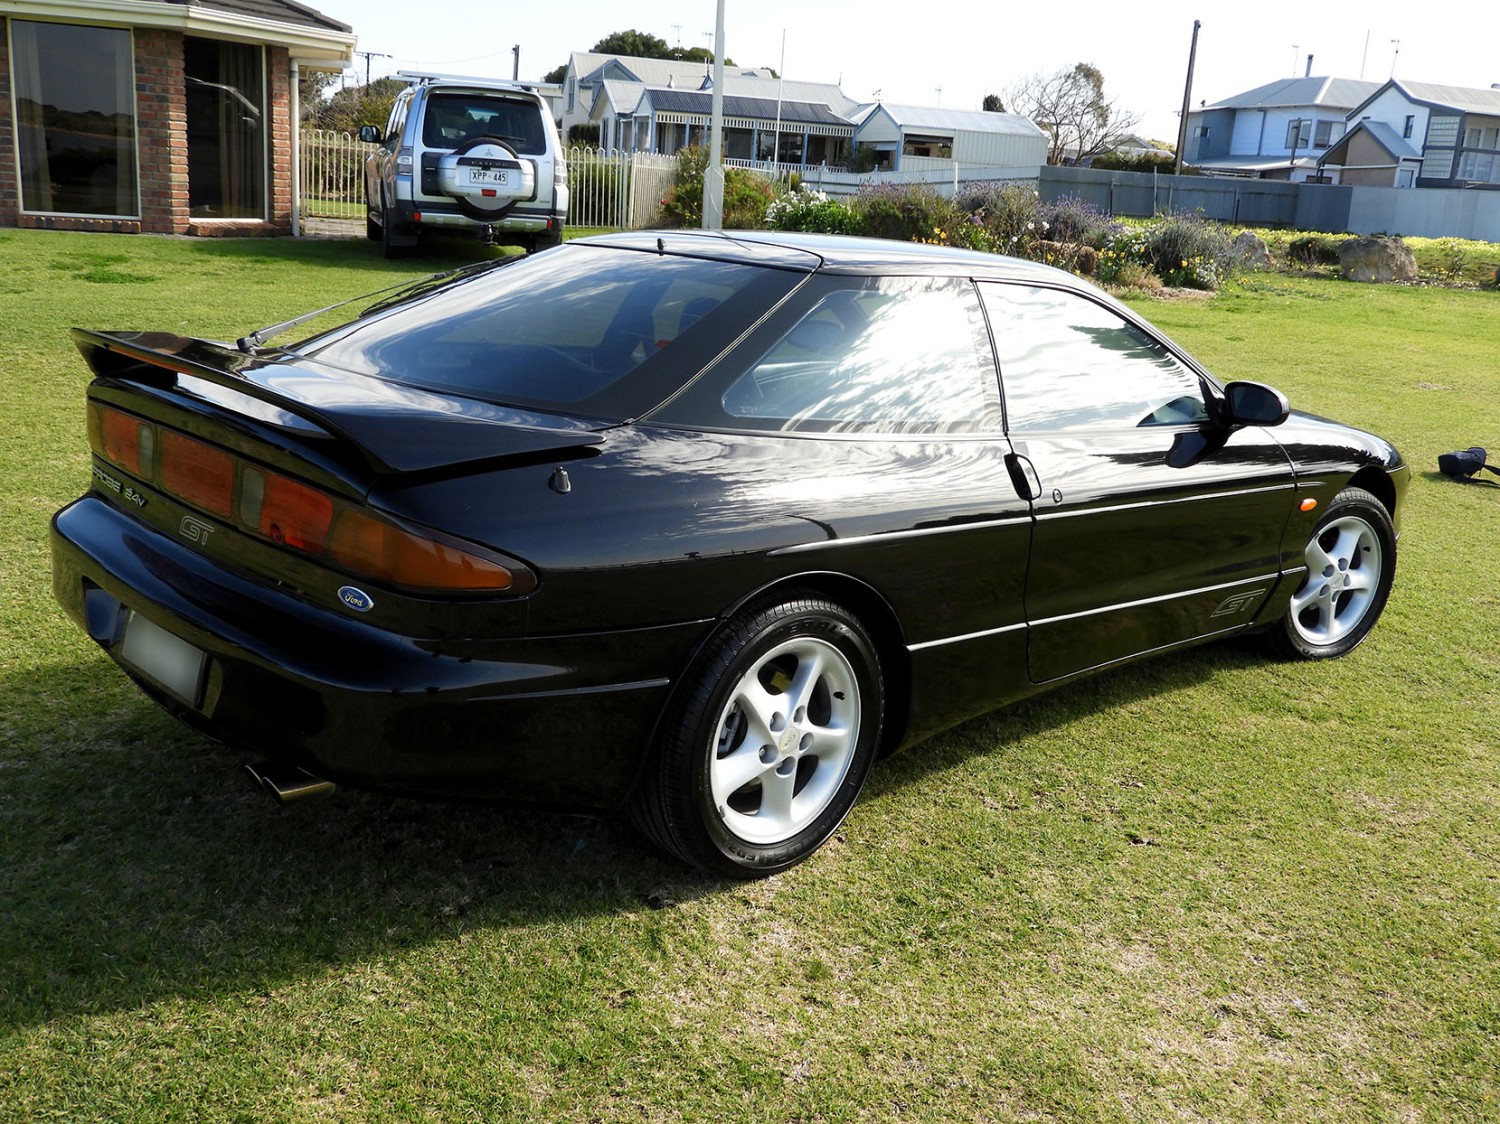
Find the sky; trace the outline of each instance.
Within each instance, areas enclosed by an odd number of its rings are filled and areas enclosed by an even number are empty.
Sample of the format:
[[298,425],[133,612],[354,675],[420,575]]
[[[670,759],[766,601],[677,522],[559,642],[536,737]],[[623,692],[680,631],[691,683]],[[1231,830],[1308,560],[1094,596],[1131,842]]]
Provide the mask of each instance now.
[[[1028,77],[1088,62],[1103,72],[1106,96],[1140,122],[1137,133],[1175,143],[1195,18],[1200,21],[1191,105],[1215,102],[1280,78],[1304,75],[1311,54],[1313,75],[1385,81],[1389,76],[1483,89],[1500,82],[1500,5],[1478,0],[1432,6],[1371,0],[1339,18],[1325,5],[1268,0],[1232,4],[1155,0],[1148,4],[1103,3],[939,5],[868,0],[857,5],[785,0],[726,0],[725,54],[741,66],[771,66],[790,79],[837,83],[855,100],[978,109],[986,93],[1001,93]],[[535,79],[612,32],[634,28],[684,47],[712,47],[717,5],[709,0],[569,0],[549,3],[484,0],[438,0],[425,10],[406,0],[308,0],[317,10],[354,27],[373,78],[407,69],[480,76],[511,77],[514,45],[520,45],[520,77]],[[351,83],[363,82],[366,60],[360,56]]]

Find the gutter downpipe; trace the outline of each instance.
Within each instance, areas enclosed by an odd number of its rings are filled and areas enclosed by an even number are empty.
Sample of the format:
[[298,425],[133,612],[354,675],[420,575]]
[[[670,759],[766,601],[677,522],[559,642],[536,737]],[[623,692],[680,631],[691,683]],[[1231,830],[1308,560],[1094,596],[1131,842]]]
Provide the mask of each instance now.
[[301,132],[300,109],[300,63],[294,57],[291,61],[291,86],[289,100],[291,118],[290,122],[292,187],[291,235],[295,238],[301,238],[301,213],[302,209],[300,136]]

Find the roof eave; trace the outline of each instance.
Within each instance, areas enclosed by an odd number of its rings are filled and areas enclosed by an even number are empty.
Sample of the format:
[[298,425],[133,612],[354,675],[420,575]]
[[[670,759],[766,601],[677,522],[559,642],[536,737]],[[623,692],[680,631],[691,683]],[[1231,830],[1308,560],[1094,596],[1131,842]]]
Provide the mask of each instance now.
[[160,28],[286,47],[300,64],[316,67],[321,63],[338,64],[338,68],[351,64],[357,38],[352,30],[341,31],[275,21],[183,4],[166,4],[149,0],[7,0],[2,13],[10,17],[34,17],[53,22],[72,22],[147,28]]

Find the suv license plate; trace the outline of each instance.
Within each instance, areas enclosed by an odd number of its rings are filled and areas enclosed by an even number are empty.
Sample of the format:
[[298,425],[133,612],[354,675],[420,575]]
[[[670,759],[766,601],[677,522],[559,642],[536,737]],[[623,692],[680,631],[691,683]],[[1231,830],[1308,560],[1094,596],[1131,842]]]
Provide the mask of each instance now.
[[508,182],[508,170],[500,169],[469,168],[470,183],[480,183],[505,186]]
[[127,619],[119,654],[123,661],[190,706],[198,706],[206,658],[205,653],[183,640],[161,628],[132,610]]

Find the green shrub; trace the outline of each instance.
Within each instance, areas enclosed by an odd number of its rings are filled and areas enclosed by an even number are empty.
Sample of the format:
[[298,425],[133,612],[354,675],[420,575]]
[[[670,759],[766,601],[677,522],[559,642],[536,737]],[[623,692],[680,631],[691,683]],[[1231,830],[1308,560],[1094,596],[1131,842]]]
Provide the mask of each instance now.
[[[660,220],[663,226],[692,228],[701,226],[703,190],[709,155],[706,149],[696,146],[679,150],[675,183],[662,204]],[[757,229],[763,227],[767,209],[776,196],[768,179],[747,169],[726,168],[723,207],[723,222],[726,229]]]
[[1045,235],[1038,193],[1030,186],[1009,182],[974,183],[961,191],[956,200],[957,209],[978,220],[988,235],[993,251],[1023,257],[1029,256],[1032,246]]
[[928,184],[909,185],[882,184],[863,186],[850,204],[860,220],[860,233],[873,237],[912,242],[948,241],[944,232],[959,225],[964,216],[953,202],[941,196]]
[[1064,196],[1040,206],[1038,215],[1045,224],[1046,238],[1057,242],[1088,246],[1097,250],[1107,246],[1122,229],[1122,225],[1084,200],[1071,196]]
[[1315,233],[1303,235],[1292,239],[1287,243],[1287,257],[1290,262],[1301,265],[1336,265],[1339,261],[1339,248],[1345,238]]
[[804,190],[793,191],[772,202],[765,215],[766,226],[775,230],[841,234],[860,234],[860,220],[853,210],[839,201],[829,199],[823,192]]
[[1167,215],[1141,224],[1121,227],[1120,231],[1099,253],[1098,278],[1106,283],[1123,285],[1132,265],[1146,267],[1168,286],[1215,290],[1235,273],[1237,257],[1226,228],[1197,216]]
[[845,164],[848,171],[856,173],[865,173],[873,171],[877,164],[877,154],[875,149],[869,146],[856,143],[848,153]]

